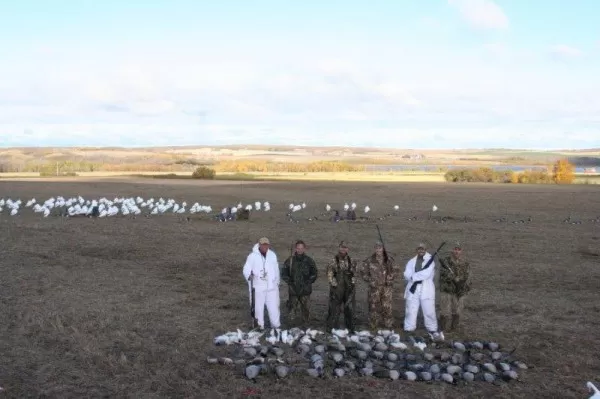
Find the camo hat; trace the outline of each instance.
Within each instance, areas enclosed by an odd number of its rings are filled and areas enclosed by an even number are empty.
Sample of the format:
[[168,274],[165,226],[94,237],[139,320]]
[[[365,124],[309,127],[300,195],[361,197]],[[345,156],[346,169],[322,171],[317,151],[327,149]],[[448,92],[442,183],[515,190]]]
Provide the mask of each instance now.
[[263,244],[269,244],[270,246],[270,242],[268,238],[267,237],[263,237],[259,239],[258,243],[262,245]]

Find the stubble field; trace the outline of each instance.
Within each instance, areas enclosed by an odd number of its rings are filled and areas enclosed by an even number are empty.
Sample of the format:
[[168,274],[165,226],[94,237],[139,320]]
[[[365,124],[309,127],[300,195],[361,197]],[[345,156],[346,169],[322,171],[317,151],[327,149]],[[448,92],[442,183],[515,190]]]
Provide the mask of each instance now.
[[[188,222],[173,214],[137,218],[115,217],[103,219],[44,217],[25,208],[16,218],[4,211],[0,216],[0,295],[2,309],[0,323],[0,382],[5,397],[243,397],[248,387],[258,390],[261,397],[338,398],[362,397],[507,398],[586,398],[585,381],[600,382],[600,224],[589,221],[600,215],[600,191],[593,186],[568,186],[327,183],[148,181],[83,181],[58,182],[0,181],[0,197],[43,200],[56,195],[92,198],[123,196],[159,197],[211,205],[214,210],[241,202],[270,201],[272,211],[252,213],[250,222],[218,223],[204,215]],[[300,375],[279,381],[270,376],[255,384],[244,379],[239,368],[206,364],[206,356],[214,351],[213,336],[238,328],[248,330],[248,290],[240,270],[254,242],[264,234],[270,238],[281,263],[288,253],[291,241],[301,238],[307,242],[309,254],[316,259],[320,274],[313,293],[312,328],[323,328],[327,310],[326,263],[342,239],[349,242],[351,255],[360,260],[370,255],[377,233],[374,221],[347,223],[302,220],[291,224],[286,217],[288,203],[308,203],[300,218],[321,214],[326,202],[341,209],[345,202],[357,202],[359,217],[365,205],[371,206],[371,218],[388,214],[397,203],[400,207],[399,214],[378,222],[388,247],[403,268],[420,240],[435,248],[442,240],[461,240],[472,264],[474,288],[466,305],[463,334],[447,334],[447,339],[491,339],[516,350],[515,356],[534,367],[522,373],[522,381],[498,386],[481,382],[463,386],[419,382],[370,380],[362,376],[323,381]],[[394,294],[395,328],[402,333],[403,281],[398,279]],[[367,326],[366,288],[359,282],[357,319],[359,326]],[[433,203],[440,207],[436,215],[469,220],[434,223],[426,218]],[[582,224],[562,223],[570,214]],[[511,223],[531,216],[531,223]],[[288,289],[281,285],[282,305]],[[493,221],[508,215],[509,223]],[[406,220],[418,214],[419,221]]]

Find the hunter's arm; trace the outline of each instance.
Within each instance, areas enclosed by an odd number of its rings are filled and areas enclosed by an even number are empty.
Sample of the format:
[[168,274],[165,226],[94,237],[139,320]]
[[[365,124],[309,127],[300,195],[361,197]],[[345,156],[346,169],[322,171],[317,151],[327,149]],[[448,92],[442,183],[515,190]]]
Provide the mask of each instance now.
[[283,266],[281,270],[281,279],[288,284],[289,284],[290,276],[290,265],[291,257],[288,257],[284,262]]
[[309,279],[311,283],[315,283],[318,277],[318,269],[315,262],[313,258],[309,258],[309,268],[310,270]]

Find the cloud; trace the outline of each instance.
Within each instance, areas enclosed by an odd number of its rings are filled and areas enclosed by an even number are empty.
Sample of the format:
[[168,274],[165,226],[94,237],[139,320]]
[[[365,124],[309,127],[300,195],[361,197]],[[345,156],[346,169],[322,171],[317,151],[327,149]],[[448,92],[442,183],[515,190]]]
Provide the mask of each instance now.
[[550,48],[550,54],[555,57],[561,59],[567,59],[579,57],[583,55],[583,53],[580,49],[566,45],[562,44],[558,44]]
[[103,54],[83,63],[77,52],[70,58],[47,58],[42,72],[30,67],[32,60],[0,65],[0,146],[21,145],[161,145],[255,143],[291,143],[311,145],[369,145],[414,147],[533,146],[563,144],[565,132],[578,132],[569,145],[578,146],[597,145],[600,134],[600,100],[596,95],[600,88],[590,75],[554,70],[551,63],[535,63],[512,52],[502,57],[490,57],[489,51],[507,50],[499,44],[491,44],[485,49],[467,51],[460,48],[408,48],[396,52],[394,48],[366,57],[359,47],[355,53],[324,53],[308,50],[272,53],[260,52],[236,61],[212,54],[191,55],[184,51],[158,57],[161,51],[121,59]]
[[475,28],[484,29],[494,29],[501,30],[509,28],[509,20],[501,7],[491,0],[448,0],[449,4],[457,9],[465,21]]

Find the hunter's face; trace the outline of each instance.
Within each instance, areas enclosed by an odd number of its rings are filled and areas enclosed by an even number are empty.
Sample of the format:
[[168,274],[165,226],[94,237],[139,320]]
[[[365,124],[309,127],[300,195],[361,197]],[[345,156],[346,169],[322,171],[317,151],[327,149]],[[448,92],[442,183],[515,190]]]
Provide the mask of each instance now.
[[377,255],[382,255],[383,253],[383,247],[379,245],[376,245],[375,247],[375,251]]
[[452,253],[455,258],[459,258],[461,256],[462,252],[462,248],[456,247],[452,250]]
[[340,247],[339,250],[339,254],[343,256],[346,256],[348,252],[348,248],[346,247]]
[[302,244],[297,244],[295,248],[297,254],[301,255],[304,254],[305,250],[305,246]]
[[267,252],[270,246],[269,244],[260,244],[259,247],[259,251],[264,254]]
[[419,247],[417,250],[417,254],[419,257],[423,257],[425,255],[426,251],[426,249],[422,247]]

